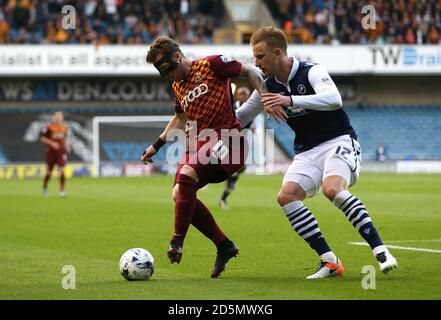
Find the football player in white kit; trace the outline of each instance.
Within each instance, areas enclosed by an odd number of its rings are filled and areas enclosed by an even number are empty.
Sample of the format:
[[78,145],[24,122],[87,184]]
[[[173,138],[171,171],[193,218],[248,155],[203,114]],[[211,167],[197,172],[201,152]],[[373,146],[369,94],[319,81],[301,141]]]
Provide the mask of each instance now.
[[285,121],[292,128],[296,135],[294,143],[295,156],[284,177],[282,186],[277,199],[293,228],[320,256],[320,264],[316,272],[307,277],[307,279],[319,279],[343,274],[344,270],[342,263],[330,248],[320,230],[316,219],[303,202],[305,198],[316,196],[322,186],[324,195],[345,214],[349,221],[370,246],[382,272],[387,273],[398,266],[397,262],[383,243],[363,203],[347,190],[356,183],[359,175],[362,158],[360,146],[355,132],[351,125],[348,117],[342,107],[342,100],[337,88],[326,70],[320,65],[297,60],[287,55],[288,40],[282,30],[272,27],[265,27],[256,31],[251,38],[251,43],[256,66],[260,68],[264,74],[268,93],[261,95],[255,90],[251,96],[241,107],[236,110],[236,115],[244,126],[263,110],[277,121]]

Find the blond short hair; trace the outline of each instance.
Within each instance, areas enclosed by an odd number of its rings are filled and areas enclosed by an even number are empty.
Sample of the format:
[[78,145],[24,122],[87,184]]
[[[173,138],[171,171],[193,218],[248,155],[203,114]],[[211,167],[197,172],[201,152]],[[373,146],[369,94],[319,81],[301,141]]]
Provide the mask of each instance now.
[[261,42],[265,42],[267,46],[273,48],[277,48],[281,49],[285,53],[287,53],[288,40],[284,32],[281,30],[272,26],[266,26],[268,27],[263,27],[259,29],[251,36],[250,43],[253,46]]

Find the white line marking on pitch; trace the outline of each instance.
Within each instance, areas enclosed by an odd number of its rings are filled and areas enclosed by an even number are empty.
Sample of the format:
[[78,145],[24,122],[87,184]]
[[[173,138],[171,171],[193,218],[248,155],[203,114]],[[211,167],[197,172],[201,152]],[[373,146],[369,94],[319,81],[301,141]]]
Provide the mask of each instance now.
[[[387,248],[389,248],[401,250],[420,251],[424,252],[441,253],[441,250],[428,249],[424,248],[420,248],[406,247],[390,245],[386,245]],[[348,244],[366,246],[370,245],[369,244],[364,242],[348,242]]]
[[436,239],[432,240],[396,240],[384,241],[384,243],[407,243],[424,242],[441,242],[441,239]]

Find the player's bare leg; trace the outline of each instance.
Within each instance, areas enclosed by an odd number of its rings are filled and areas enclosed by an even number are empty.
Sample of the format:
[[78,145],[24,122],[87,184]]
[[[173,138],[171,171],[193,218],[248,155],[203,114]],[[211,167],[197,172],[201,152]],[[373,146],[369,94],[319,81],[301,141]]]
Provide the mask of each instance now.
[[362,202],[348,191],[348,185],[346,181],[343,177],[336,175],[332,175],[325,178],[323,182],[323,191],[326,197],[336,205],[339,209],[343,211],[349,221],[371,247],[373,254],[380,266],[380,270],[384,273],[388,273],[399,266],[395,258],[391,255],[389,251],[384,245],[370,217],[369,216],[366,208]]
[[63,198],[67,196],[65,189],[65,173],[64,166],[60,166],[62,167],[59,167],[59,179],[60,183],[59,196]]
[[245,171],[246,167],[245,165],[243,168],[239,170],[230,177],[227,180],[225,184],[225,188],[221,197],[218,202],[221,208],[224,209],[228,209],[227,199],[228,197],[235,188],[240,175]]
[[228,178],[228,179],[225,183],[225,188],[221,197],[219,201],[219,205],[220,205],[222,209],[228,209],[227,199],[230,194],[234,189],[237,181],[239,177],[237,173]]
[[46,168],[46,173],[43,182],[42,192],[43,196],[47,197],[48,195],[48,184],[50,180],[52,171],[53,170],[53,166],[51,165],[47,165]]

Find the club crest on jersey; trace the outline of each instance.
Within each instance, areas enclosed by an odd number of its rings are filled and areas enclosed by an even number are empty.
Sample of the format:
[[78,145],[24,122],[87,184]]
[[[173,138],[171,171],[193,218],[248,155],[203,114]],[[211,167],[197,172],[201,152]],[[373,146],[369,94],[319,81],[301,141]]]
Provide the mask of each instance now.
[[200,72],[196,72],[194,76],[195,81],[198,82],[202,81],[202,77]]
[[298,93],[302,94],[302,95],[306,93],[306,88],[304,84],[299,84],[297,87],[297,89]]
[[185,111],[187,107],[189,102],[193,102],[194,100],[202,95],[206,94],[209,90],[209,88],[207,84],[203,83],[201,84],[188,92],[188,93],[181,101],[181,106],[184,110]]

